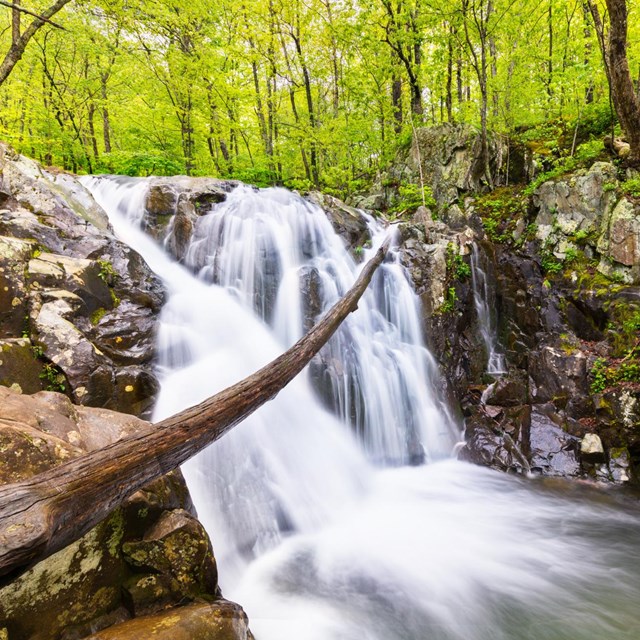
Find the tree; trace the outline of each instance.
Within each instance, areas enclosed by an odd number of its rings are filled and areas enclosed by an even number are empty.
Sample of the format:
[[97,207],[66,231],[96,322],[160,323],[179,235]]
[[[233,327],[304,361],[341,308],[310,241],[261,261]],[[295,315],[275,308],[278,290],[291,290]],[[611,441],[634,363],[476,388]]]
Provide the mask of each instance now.
[[[634,162],[640,162],[640,102],[636,93],[630,71],[627,55],[627,46],[628,14],[625,0],[606,0],[609,17],[610,30],[604,53],[612,97],[616,112],[627,137],[630,147],[629,159]],[[601,22],[595,5],[591,2],[591,9],[597,28]]]
[[[12,14],[12,31],[11,44],[8,51],[0,64],[0,86],[5,82],[15,66],[21,59],[30,41],[45,24],[52,24],[59,27],[50,19],[72,0],[58,0],[40,15],[25,9],[16,4],[8,2],[0,2],[0,4],[11,8]],[[23,13],[35,17],[23,32],[21,25],[21,15]]]

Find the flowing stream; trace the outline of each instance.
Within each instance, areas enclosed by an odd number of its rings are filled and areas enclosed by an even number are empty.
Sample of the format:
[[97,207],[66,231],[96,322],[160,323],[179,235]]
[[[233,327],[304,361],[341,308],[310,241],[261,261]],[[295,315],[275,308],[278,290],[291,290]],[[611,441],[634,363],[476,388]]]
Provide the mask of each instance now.
[[[636,640],[640,635],[640,511],[618,497],[580,485],[507,476],[448,458],[459,432],[438,393],[438,370],[421,340],[418,303],[393,256],[380,269],[365,298],[319,359],[274,399],[183,468],[200,517],[212,537],[225,595],[246,607],[257,640]],[[153,418],[161,419],[201,400],[261,367],[292,343],[354,280],[358,269],[321,210],[282,189],[257,190],[240,186],[198,221],[182,267],[140,229],[146,185],[145,180],[86,178],[84,183],[108,212],[116,233],[140,253],[165,284],[169,296],[161,314],[158,345],[161,392]],[[374,248],[383,232],[371,221]]]

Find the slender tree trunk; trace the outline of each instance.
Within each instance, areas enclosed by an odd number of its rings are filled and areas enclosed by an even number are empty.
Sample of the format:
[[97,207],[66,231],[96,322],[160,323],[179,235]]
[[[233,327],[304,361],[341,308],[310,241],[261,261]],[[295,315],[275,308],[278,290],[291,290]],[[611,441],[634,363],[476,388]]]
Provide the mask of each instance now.
[[548,45],[547,68],[547,75],[545,83],[548,101],[549,105],[551,105],[553,98],[553,90],[552,86],[553,78],[553,64],[554,42],[553,15],[553,0],[549,0],[547,17],[548,25]]
[[104,72],[101,76],[101,87],[102,109],[103,140],[105,153],[111,153],[112,148],[111,143],[111,131],[110,120],[107,97],[107,86],[109,74]]
[[[592,49],[591,30],[589,6],[588,2],[584,1],[582,5],[584,26],[583,30],[584,40],[584,62],[585,68],[588,68],[592,54]],[[585,103],[588,104],[592,103],[594,98],[594,87],[593,80],[590,78],[585,89]]]
[[357,308],[357,304],[388,249],[385,244],[366,265],[351,289],[310,331],[285,353],[252,375],[200,404],[109,446],[82,456],[22,482],[0,487],[0,575],[15,573],[48,556],[81,537],[138,489],[175,468],[216,440],[273,397],[297,375],[335,332],[346,317]]
[[402,81],[395,73],[392,82],[392,100],[394,123],[394,130],[396,134],[400,133],[402,129],[403,116],[402,93]]
[[454,32],[453,27],[449,27],[449,34],[447,42],[447,65],[446,88],[446,95],[445,100],[447,115],[447,122],[453,122],[453,97],[452,93],[453,71],[453,44]]

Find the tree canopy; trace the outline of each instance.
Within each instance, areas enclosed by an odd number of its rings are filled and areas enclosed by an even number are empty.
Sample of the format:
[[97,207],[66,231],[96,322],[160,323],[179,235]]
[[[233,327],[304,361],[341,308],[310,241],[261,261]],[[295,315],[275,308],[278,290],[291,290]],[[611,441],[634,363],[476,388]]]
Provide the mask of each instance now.
[[[0,89],[0,136],[20,151],[43,162],[79,172],[114,172],[135,175],[180,173],[234,177],[258,184],[282,183],[299,189],[317,185],[344,195],[357,189],[387,165],[398,148],[409,143],[414,127],[445,122],[465,122],[509,137],[546,121],[570,128],[579,120],[600,123],[604,130],[611,118],[607,68],[600,53],[603,36],[608,42],[609,5],[625,5],[629,18],[625,55],[632,75],[640,64],[638,1],[611,0],[267,0],[206,2],[202,0],[88,0],[50,4],[36,0],[23,6],[36,15],[53,16],[65,29],[41,21],[22,57]],[[16,9],[0,6],[1,46],[8,52],[16,41]],[[600,33],[594,21],[594,11],[601,18]]]

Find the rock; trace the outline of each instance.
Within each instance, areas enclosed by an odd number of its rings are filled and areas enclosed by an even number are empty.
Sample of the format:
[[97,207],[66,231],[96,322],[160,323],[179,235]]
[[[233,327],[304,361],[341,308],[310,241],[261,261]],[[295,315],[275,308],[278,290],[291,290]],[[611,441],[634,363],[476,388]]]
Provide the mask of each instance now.
[[593,433],[587,433],[582,439],[580,445],[580,451],[582,459],[592,463],[604,461],[604,450],[602,442],[598,435]]
[[310,330],[316,322],[320,315],[323,309],[323,287],[321,278],[317,267],[305,267],[300,270],[300,284],[303,309],[302,315],[303,319],[303,331],[306,332]]
[[[200,215],[209,211],[212,205],[224,201],[231,190],[240,183],[209,178],[195,178],[184,176],[174,176],[170,177],[155,177],[150,180],[145,200],[146,211],[144,221],[149,233],[156,238],[163,240],[171,233],[176,233],[172,241],[176,257],[184,256],[180,249],[185,243],[185,237],[189,235],[195,219]],[[177,213],[180,219],[169,224]]]
[[[417,144],[413,141],[408,161],[414,172],[418,174],[418,166],[422,165],[422,174],[426,183],[431,187],[439,209],[443,209],[455,203],[463,193],[482,191],[485,185],[484,166],[480,159],[480,134],[476,129],[468,125],[446,123],[433,127],[416,129]],[[490,136],[489,145],[490,165],[494,182],[498,183],[498,175],[502,167],[503,157],[506,150],[498,137]]]
[[625,448],[615,448],[610,450],[609,455],[610,455],[609,468],[612,481],[618,484],[624,484],[631,481],[632,477],[632,470],[629,451]]
[[337,234],[343,239],[347,247],[351,248],[354,252],[358,247],[362,248],[370,243],[371,238],[366,219],[359,210],[349,206],[332,196],[318,192],[312,192],[305,198],[325,210],[328,218]]
[[527,473],[530,467],[528,459],[529,445],[529,434],[531,419],[531,409],[527,405],[519,407],[502,408],[492,407],[476,407],[466,422],[465,436],[466,444],[459,457],[470,462],[498,469],[502,471],[515,471],[521,473]]
[[505,407],[516,406],[526,404],[528,397],[528,388],[526,383],[522,378],[511,376],[507,376],[500,378],[487,389],[487,393],[483,397],[484,402],[488,405],[496,405]]
[[556,425],[561,421],[560,417],[547,407],[534,407],[532,412],[530,432],[531,470],[546,475],[552,476],[575,477],[581,475],[581,469],[577,454],[579,443],[579,439],[568,434]]
[[[138,412],[148,411],[158,387],[152,365],[157,317],[163,295],[159,282],[139,256],[111,235],[103,212],[83,186],[72,176],[52,173],[2,147],[4,151],[2,166],[3,184],[6,195],[0,215],[0,339],[16,340],[26,338],[31,344],[14,344],[0,367],[0,377],[28,392],[44,388],[67,391],[79,403]],[[32,347],[33,358],[28,357],[28,346]],[[10,367],[12,379],[5,378]]]
[[611,212],[605,215],[601,227],[601,234],[598,240],[597,249],[602,256],[597,270],[609,277],[618,277],[628,284],[640,284],[640,207],[623,197]]
[[175,510],[170,512],[164,512],[156,524],[147,532],[142,540],[129,542],[123,544],[123,553],[128,563],[135,567],[149,570],[166,578],[166,585],[176,600],[183,598],[193,599],[203,595],[215,593],[217,588],[217,569],[212,549],[202,525],[185,510]]
[[24,394],[36,393],[42,389],[43,363],[37,359],[37,350],[26,337],[13,339],[0,340],[0,386],[10,387],[16,384]]
[[[550,181],[542,184],[533,194],[532,203],[537,213],[535,221],[537,227],[536,236],[543,241],[552,240],[552,233],[557,229],[562,234],[568,236],[580,231],[588,233],[597,232],[602,218],[607,216],[612,209],[615,202],[615,187],[617,183],[616,169],[611,163],[595,162],[590,169],[574,174],[567,180]],[[604,189],[607,184],[612,185],[613,189]]]
[[150,616],[141,617],[112,627],[88,637],[87,640],[140,640],[144,639],[169,640],[254,640],[248,628],[246,615],[238,605],[223,600],[212,604],[202,603],[188,605]]
[[560,408],[565,408],[574,417],[582,417],[592,412],[592,404],[589,398],[589,386],[587,366],[587,359],[584,353],[580,351],[566,353],[558,348],[547,345],[529,354],[529,373],[534,383],[532,398],[537,404],[552,401]]
[[0,236],[0,337],[14,338],[22,336],[26,329],[25,319],[28,314],[28,305],[27,286],[25,274],[25,265],[30,259],[35,247],[34,242],[8,237]]

